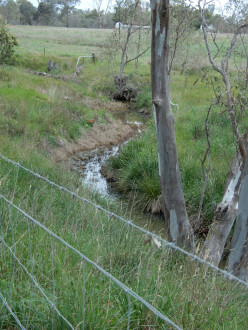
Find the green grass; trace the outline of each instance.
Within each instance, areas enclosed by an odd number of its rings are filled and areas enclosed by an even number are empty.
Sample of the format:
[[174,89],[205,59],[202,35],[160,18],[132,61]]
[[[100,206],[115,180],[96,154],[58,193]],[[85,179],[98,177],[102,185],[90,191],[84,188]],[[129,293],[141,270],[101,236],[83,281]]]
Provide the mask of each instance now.
[[[1,161],[1,193],[6,196],[46,226],[131,288],[179,325],[187,329],[203,328],[242,329],[247,327],[247,305],[246,292],[233,283],[199,265],[192,266],[192,262],[180,254],[164,249],[159,249],[153,245],[144,245],[146,237],[116,220],[108,217],[91,207],[76,200],[28,174]],[[11,212],[1,200],[1,228],[5,240],[14,250],[20,260],[34,276],[52,301],[53,283],[51,249],[51,237],[11,208]],[[2,246],[1,255],[1,291],[23,324],[29,323],[33,328],[51,328],[52,312],[47,303],[25,274]],[[91,266],[85,263],[86,297],[86,328],[127,328],[127,295]],[[74,326],[82,321],[83,278],[83,261],[74,253],[53,238],[55,290],[55,300],[57,308]],[[131,328],[140,328],[149,326],[163,328],[163,324],[138,302],[131,298]],[[49,171],[49,177],[58,180],[70,188],[76,184],[76,178],[68,174],[63,170],[59,175],[57,169],[50,167],[45,172]],[[15,324],[9,315],[2,306],[1,319],[7,328]],[[62,320],[55,316],[55,328],[67,328]],[[80,194],[89,195],[82,187],[78,187]],[[116,206],[109,205],[110,209],[116,210]]]
[[11,30],[17,37],[20,43],[19,52],[23,54],[30,53],[36,54],[36,56],[44,53],[44,47],[45,49],[45,54],[49,55],[76,57],[83,55],[91,55],[91,52],[96,52],[99,56],[99,53],[107,36],[111,33],[112,30],[101,30],[89,29],[67,28],[24,26],[12,26]]
[[[207,143],[206,139],[205,124],[206,115],[213,96],[211,87],[201,83],[192,88],[193,82],[197,79],[195,75],[188,77],[187,88],[184,87],[184,82],[181,75],[177,74],[172,76],[171,80],[172,96],[172,102],[179,104],[179,110],[173,106],[174,115],[176,120],[175,125],[179,162],[181,171],[183,188],[189,215],[193,216],[197,213],[201,195],[204,180],[201,163],[205,152]],[[161,193],[159,185],[157,153],[155,128],[152,120],[148,128],[142,136],[123,147],[119,157],[110,161],[111,166],[118,170],[118,180],[117,184],[123,191],[137,191],[142,196],[140,203],[146,210],[146,205],[158,197]],[[203,212],[202,216],[206,224],[210,224],[213,214],[212,202],[218,203],[222,197],[227,173],[236,149],[233,140],[233,136],[231,128],[231,123],[227,113],[220,114],[218,108],[214,107],[211,111],[208,124],[210,132],[210,144],[211,170],[203,206]],[[137,104],[140,108],[151,100],[151,93],[148,87],[139,95]],[[243,126],[247,125],[247,119],[244,119]],[[142,106],[139,105],[143,101]]]
[[[58,80],[54,80],[43,77],[36,76],[19,69],[5,66],[0,68],[0,76],[5,77],[0,83],[1,113],[0,124],[2,136],[9,135],[18,140],[22,138],[32,140],[33,144],[51,143],[56,145],[56,139],[58,145],[58,139],[61,138],[68,141],[71,139],[75,140],[81,135],[82,131],[88,128],[87,120],[92,117],[92,110],[87,108],[82,102],[83,96],[83,90],[75,85]],[[99,110],[100,119],[103,112]],[[75,97],[76,101],[72,101]]]
[[[101,47],[109,31],[39,27],[12,27],[12,31],[18,36],[20,44],[17,53],[15,67],[0,66],[0,153],[21,163],[25,166],[127,218],[131,218],[149,230],[154,227],[154,223],[136,216],[126,205],[104,199],[83,186],[79,177],[69,172],[65,166],[53,162],[53,150],[63,142],[76,141],[83,131],[89,129],[87,122],[97,111],[84,106],[83,101],[85,96],[106,100],[113,87],[113,75],[119,71],[116,62],[105,61]],[[246,329],[248,325],[247,308],[247,290],[179,254],[165,248],[159,249],[153,244],[146,244],[147,237],[88,205],[81,202],[1,160],[0,165],[0,193],[9,199],[47,227],[112,274],[144,298],[180,326],[186,329]],[[206,144],[203,121],[212,97],[210,87],[200,83],[191,88],[197,77],[195,62],[185,87],[185,76],[173,70],[172,77],[172,101],[179,104],[180,110],[174,110],[179,158],[187,204],[191,214],[196,210],[203,179],[200,164]],[[51,237],[0,200],[1,220],[0,232],[4,239],[13,249],[20,260],[35,277],[51,300],[53,299],[53,280],[51,250]],[[52,327],[52,311],[43,297],[1,243],[0,260],[0,289],[13,310],[27,328],[39,329]],[[143,205],[160,194],[157,176],[157,159],[154,127],[151,122],[141,138],[131,142],[123,149],[120,158],[112,160],[113,167],[120,169],[120,183],[126,190],[139,191],[133,202],[142,198]],[[128,300],[126,294],[91,266],[85,263],[86,295],[86,329],[105,329],[114,328],[123,329],[127,327]],[[55,290],[55,303],[60,312],[75,326],[81,322],[83,317],[82,303],[83,299],[83,263],[78,256],[53,238]],[[204,215],[207,220],[211,217],[210,202],[221,197],[228,165],[223,156],[223,150],[230,161],[234,152],[227,114],[219,115],[218,109],[213,109],[209,121],[211,136],[211,149],[212,169],[204,207]],[[75,70],[77,56],[95,51],[100,60],[95,64],[86,62],[81,75],[81,83],[32,75],[27,70],[45,71],[49,57],[59,62],[61,76],[67,76]],[[149,55],[147,53],[135,72],[133,64],[127,66],[126,71],[132,83],[139,87],[137,109],[151,104]],[[131,298],[131,329],[169,329],[137,301]],[[16,322],[0,303],[0,324],[9,329],[16,327]],[[54,329],[66,328],[65,323],[55,315]],[[102,123],[106,114],[100,109],[97,114]],[[158,234],[164,235],[164,231],[157,226]]]

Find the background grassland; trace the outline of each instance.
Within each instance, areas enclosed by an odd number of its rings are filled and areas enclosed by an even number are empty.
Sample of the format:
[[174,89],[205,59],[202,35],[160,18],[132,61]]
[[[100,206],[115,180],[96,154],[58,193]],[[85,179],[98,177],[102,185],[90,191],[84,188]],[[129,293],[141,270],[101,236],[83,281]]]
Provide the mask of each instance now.
[[[0,66],[0,152],[78,193],[127,218],[135,218],[124,205],[104,199],[83,186],[79,177],[68,172],[64,166],[54,163],[51,157],[51,151],[59,145],[61,141],[76,140],[83,130],[89,129],[87,122],[95,114],[95,110],[86,107],[83,103],[84,96],[106,100],[113,87],[113,75],[119,71],[115,61],[106,61],[101,46],[110,31],[35,27],[11,27],[18,36],[20,45],[17,49],[16,66]],[[165,248],[158,248],[144,236],[89,206],[80,202],[1,160],[0,165],[0,192],[28,213],[108,271],[147,300],[181,327],[188,329],[246,329],[248,325],[247,308],[247,290],[178,254]],[[211,88],[203,83],[193,84],[197,77],[196,66],[188,73],[185,87],[185,72],[181,75],[175,71],[172,75],[172,101],[179,104],[179,112],[175,108],[176,131],[180,164],[188,207],[194,214],[202,182],[200,161],[206,146],[203,121],[212,98]],[[1,218],[0,233],[19,258],[42,286],[49,298],[53,299],[53,279],[50,237],[0,200]],[[13,310],[28,329],[52,328],[52,310],[40,293],[1,244],[0,260],[0,289]],[[128,301],[126,294],[89,265],[85,264],[86,296],[86,329],[127,328]],[[160,193],[157,176],[157,161],[154,125],[150,123],[145,133],[124,148],[119,159],[113,160],[120,173],[120,180],[127,190],[134,189],[149,198],[154,198]],[[83,263],[78,257],[53,238],[55,289],[55,302],[58,309],[75,326],[81,322],[83,317]],[[228,166],[221,156],[224,151],[230,161],[235,151],[226,113],[220,116],[217,109],[213,109],[210,119],[212,169],[204,212],[208,220],[210,212],[209,204],[212,199],[217,200],[221,195]],[[27,70],[45,70],[48,59],[58,60],[60,64],[60,75],[68,75],[75,70],[77,56],[97,50],[100,61],[94,65],[86,61],[81,76],[81,84],[32,75]],[[125,69],[132,83],[140,88],[136,107],[151,106],[149,59],[147,54],[135,71],[132,63]],[[131,297],[131,329],[168,328]],[[17,325],[4,306],[0,304],[0,323],[5,328],[12,328]],[[66,328],[62,320],[55,316],[55,329]],[[100,120],[104,122],[104,112],[100,109],[97,114]],[[144,221],[144,226],[149,229],[151,224]],[[45,46],[47,56],[43,54]]]
[[47,27],[23,26],[14,26],[10,29],[17,37],[20,43],[18,54],[33,53],[37,55],[44,53],[44,48],[47,55],[49,56],[76,57],[82,55],[89,55],[93,52],[99,52],[99,49],[102,48],[107,37],[111,34],[112,30],[79,29],[73,28],[68,29],[66,28]]

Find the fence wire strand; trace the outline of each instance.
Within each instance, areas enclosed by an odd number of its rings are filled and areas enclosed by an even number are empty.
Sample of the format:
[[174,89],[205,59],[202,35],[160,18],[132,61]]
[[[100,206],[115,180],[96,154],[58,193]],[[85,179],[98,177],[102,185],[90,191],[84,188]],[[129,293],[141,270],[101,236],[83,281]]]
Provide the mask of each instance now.
[[[31,267],[31,274],[33,277],[33,260],[32,255],[31,240],[30,223],[31,222],[27,221],[28,230],[29,246],[29,252]],[[30,290],[30,296],[29,311],[27,321],[26,328],[28,329],[29,322],[31,314],[31,310],[32,294],[32,290]]]
[[55,317],[55,312],[54,308],[55,304],[55,286],[54,269],[54,251],[53,242],[53,238],[54,237],[50,236],[51,242],[51,255],[52,271],[52,277],[53,287],[52,294],[53,298],[52,315],[52,329],[54,329]]
[[131,308],[130,297],[127,291],[126,293],[128,304],[128,317],[127,330],[131,329],[130,328],[130,324],[131,312]]
[[85,262],[83,259],[82,263],[83,273],[83,318],[82,329],[84,330],[85,328],[85,303],[86,287],[86,279],[85,266]]
[[91,201],[73,192],[66,188],[61,186],[50,180],[31,170],[26,168],[18,163],[15,162],[0,154],[0,158],[13,165],[22,169],[27,172],[57,188],[62,191],[66,192],[72,196],[88,204],[110,216],[121,221],[130,226],[142,232],[148,236],[152,237],[160,241],[163,245],[180,252],[193,260],[205,265],[217,272],[222,274],[226,278],[231,279],[238,282],[243,285],[248,289],[248,282],[245,281],[226,271],[221,269],[209,262],[202,259],[198,256],[187,251],[179,247],[173,243],[168,241],[153,233],[137,225],[131,221],[127,220],[116,214],[107,210]]
[[[14,236],[14,232],[12,218],[11,209],[9,204],[8,207],[8,219],[10,224],[11,230],[12,241],[12,245],[14,249],[15,252],[16,250],[16,244]],[[13,284],[14,279],[16,270],[16,263],[14,257],[12,262],[13,264],[12,270],[11,277],[10,281],[9,286],[7,297],[7,299],[10,299],[11,297],[11,291]],[[3,315],[1,326],[1,330],[3,329],[4,319],[7,311],[5,310],[4,314]],[[1,232],[2,237],[3,236],[3,232]]]
[[[0,195],[0,199],[3,199],[7,204],[11,206],[22,214],[28,219],[44,230],[46,232],[52,237],[56,239],[80,256],[83,260],[90,264],[97,269],[107,277],[114,282],[127,294],[127,293],[134,298],[139,301],[150,310],[153,314],[157,316],[162,320],[176,329],[180,330],[181,328],[179,327],[163,314],[160,312],[153,306],[144,299],[137,294],[104,269],[83,254],[67,242],[47,228],[38,221],[33,218],[24,211],[7,199],[4,196]],[[71,329],[75,329],[73,327],[66,319],[57,309],[47,296],[31,274],[29,273],[27,269],[16,256],[12,250],[7,244],[1,236],[0,238],[1,240],[6,247],[12,255],[13,257],[19,264],[29,276],[35,285],[40,291],[46,299],[51,306],[64,321],[69,325]]]
[[17,316],[12,310],[10,306],[8,304],[6,300],[0,291],[0,298],[7,309],[13,317],[17,323],[20,328],[25,330],[27,328],[23,327],[23,326]]

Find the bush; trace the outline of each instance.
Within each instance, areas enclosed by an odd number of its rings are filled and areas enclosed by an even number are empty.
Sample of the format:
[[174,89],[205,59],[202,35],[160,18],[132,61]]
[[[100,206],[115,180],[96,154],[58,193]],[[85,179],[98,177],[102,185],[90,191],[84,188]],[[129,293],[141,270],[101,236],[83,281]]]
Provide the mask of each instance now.
[[5,22],[0,18],[0,64],[2,64],[6,63],[10,60],[14,53],[14,47],[18,45],[16,37],[10,32],[9,31]]

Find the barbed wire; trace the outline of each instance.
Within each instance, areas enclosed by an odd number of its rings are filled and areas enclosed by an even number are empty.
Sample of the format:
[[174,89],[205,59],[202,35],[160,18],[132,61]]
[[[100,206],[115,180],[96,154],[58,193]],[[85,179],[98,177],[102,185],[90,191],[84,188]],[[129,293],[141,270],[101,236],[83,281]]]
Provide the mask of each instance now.
[[[36,220],[6,198],[0,194],[0,199],[4,200],[7,204],[11,206],[21,213],[25,217],[34,223],[41,228],[51,236],[55,238],[70,249],[80,256],[83,260],[87,262],[97,269],[107,277],[114,282],[127,294],[139,301],[158,317],[168,324],[176,329],[181,330],[181,328],[179,327],[163,314],[157,310],[157,309],[144,299],[137,294],[124,284],[100,266],[84,255],[70,244],[54,233],[49,229]],[[35,285],[40,291],[52,307],[64,320],[72,329],[74,329],[72,325],[63,317],[54,305],[46,295],[34,278],[28,271],[26,267],[20,261],[12,250],[7,244],[1,236],[0,239],[15,259],[24,270],[29,276]],[[128,321],[130,317],[130,303],[129,301],[128,316]]]
[[25,330],[25,326],[24,328],[17,316],[12,310],[10,306],[8,304],[6,300],[0,291],[0,298],[4,304],[7,309],[16,321],[17,323],[20,328]]
[[148,236],[156,239],[160,241],[164,245],[170,248],[180,252],[193,260],[205,265],[217,272],[222,274],[226,278],[231,279],[238,282],[243,285],[248,289],[248,282],[245,281],[226,271],[221,269],[209,262],[200,258],[200,257],[183,249],[179,247],[173,243],[168,241],[153,233],[137,225],[130,220],[127,220],[116,214],[110,211],[109,211],[89,200],[50,180],[31,170],[26,168],[18,163],[15,162],[0,154],[0,158],[1,158],[7,162],[13,164],[13,165],[22,169],[27,172],[57,188],[62,191],[66,192],[72,196],[86,203],[107,214],[111,217],[115,218],[132,227],[142,232]]

